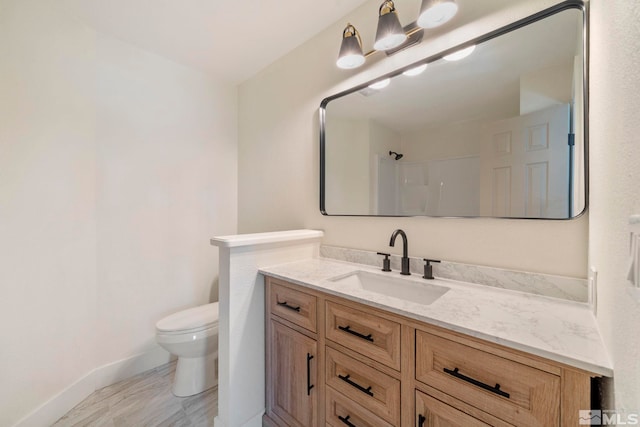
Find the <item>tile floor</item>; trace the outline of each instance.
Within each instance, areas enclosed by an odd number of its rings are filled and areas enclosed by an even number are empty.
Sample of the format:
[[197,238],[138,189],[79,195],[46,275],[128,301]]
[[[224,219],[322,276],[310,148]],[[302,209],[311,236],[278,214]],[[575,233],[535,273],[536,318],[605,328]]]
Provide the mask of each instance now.
[[213,426],[213,419],[217,412],[218,391],[216,387],[195,396],[180,398],[174,396],[171,392],[172,379],[176,364],[173,362],[148,371],[131,378],[96,391],[55,423],[53,427],[83,427],[87,426],[104,427],[202,427]]

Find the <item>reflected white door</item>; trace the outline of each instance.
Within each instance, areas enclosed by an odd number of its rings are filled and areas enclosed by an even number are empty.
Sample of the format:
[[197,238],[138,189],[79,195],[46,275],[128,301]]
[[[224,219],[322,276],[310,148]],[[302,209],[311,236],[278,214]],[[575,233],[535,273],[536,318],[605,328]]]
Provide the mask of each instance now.
[[539,111],[489,124],[483,137],[481,155],[481,214],[500,217],[555,218],[567,218],[569,207],[569,147],[568,142],[570,110],[568,105],[559,105]]
[[478,180],[480,172],[480,162],[477,156],[431,160],[428,165],[429,201],[427,208],[427,215],[438,216],[461,216],[474,217],[479,215],[480,195],[480,186]]

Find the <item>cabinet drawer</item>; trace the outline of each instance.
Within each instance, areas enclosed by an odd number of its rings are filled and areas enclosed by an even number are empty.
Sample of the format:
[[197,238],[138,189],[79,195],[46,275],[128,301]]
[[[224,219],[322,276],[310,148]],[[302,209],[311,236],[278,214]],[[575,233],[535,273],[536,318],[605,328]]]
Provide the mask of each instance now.
[[400,324],[372,314],[327,301],[326,308],[326,337],[329,339],[396,370],[400,370]]
[[326,423],[334,427],[356,426],[357,427],[392,427],[395,426],[379,418],[371,412],[351,400],[340,393],[327,386],[326,401]]
[[393,378],[350,357],[336,350],[326,347],[326,383],[344,395],[392,424],[399,424],[400,416],[400,383],[397,379]]
[[520,426],[539,426],[546,427],[559,426],[560,378],[541,370],[421,331],[416,331],[416,379],[510,423]]
[[457,427],[461,426],[470,427],[508,427],[512,425],[499,422],[495,424],[488,424],[469,415],[429,395],[416,391],[416,427]]
[[270,281],[270,312],[310,331],[317,332],[317,299],[315,296],[281,285],[272,279]]

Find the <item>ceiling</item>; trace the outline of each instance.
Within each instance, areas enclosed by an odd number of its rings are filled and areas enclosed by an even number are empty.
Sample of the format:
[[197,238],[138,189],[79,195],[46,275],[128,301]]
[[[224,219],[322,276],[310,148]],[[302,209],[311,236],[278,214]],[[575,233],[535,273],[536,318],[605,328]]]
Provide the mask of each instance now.
[[361,0],[165,0],[62,0],[71,13],[96,30],[116,37],[134,45],[176,61],[208,72],[232,83],[241,83],[280,57],[309,39],[368,0]]

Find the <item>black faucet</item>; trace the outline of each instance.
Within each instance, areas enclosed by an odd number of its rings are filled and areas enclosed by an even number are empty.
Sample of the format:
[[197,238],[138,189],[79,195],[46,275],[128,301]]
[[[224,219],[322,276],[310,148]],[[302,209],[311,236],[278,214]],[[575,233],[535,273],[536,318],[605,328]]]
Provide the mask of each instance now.
[[394,246],[396,237],[399,235],[403,238],[403,255],[401,261],[401,275],[410,275],[409,261],[408,254],[408,246],[407,237],[404,231],[400,229],[396,229],[391,236],[389,245],[393,247]]

